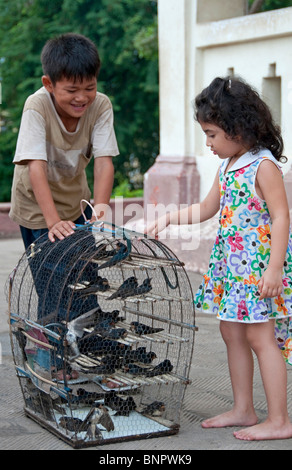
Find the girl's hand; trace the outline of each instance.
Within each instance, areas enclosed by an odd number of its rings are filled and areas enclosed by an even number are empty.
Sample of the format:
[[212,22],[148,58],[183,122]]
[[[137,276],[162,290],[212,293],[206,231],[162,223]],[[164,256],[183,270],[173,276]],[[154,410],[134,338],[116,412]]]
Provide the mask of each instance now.
[[57,222],[50,228],[49,227],[48,237],[51,242],[55,242],[55,237],[61,240],[62,240],[66,237],[73,234],[75,226],[74,222],[70,221],[63,221],[61,220]]
[[278,269],[268,267],[261,278],[258,284],[258,290],[260,293],[259,299],[276,297],[282,294],[283,289],[282,274],[282,269],[276,268]]
[[162,231],[169,225],[170,221],[170,214],[168,213],[163,216],[157,219],[153,222],[148,225],[145,229],[145,233],[151,236],[156,237],[157,237],[158,233]]

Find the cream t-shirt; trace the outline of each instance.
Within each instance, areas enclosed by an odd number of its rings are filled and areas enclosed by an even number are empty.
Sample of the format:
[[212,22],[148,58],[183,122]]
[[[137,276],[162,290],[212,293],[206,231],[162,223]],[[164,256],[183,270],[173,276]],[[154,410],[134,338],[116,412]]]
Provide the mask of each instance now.
[[61,219],[66,220],[76,220],[80,215],[80,199],[90,200],[90,192],[87,181],[85,169],[92,157],[97,158],[103,156],[115,156],[119,154],[113,123],[113,112],[111,103],[108,97],[101,93],[97,93],[95,100],[80,119],[75,132],[67,131],[56,111],[50,95],[47,90],[43,87],[27,99],[24,107],[14,159],[15,167],[12,189],[10,217],[20,225],[31,229],[46,228],[46,223],[41,211],[35,199],[31,186],[28,171],[28,160],[43,160],[47,162],[48,180],[57,210]]

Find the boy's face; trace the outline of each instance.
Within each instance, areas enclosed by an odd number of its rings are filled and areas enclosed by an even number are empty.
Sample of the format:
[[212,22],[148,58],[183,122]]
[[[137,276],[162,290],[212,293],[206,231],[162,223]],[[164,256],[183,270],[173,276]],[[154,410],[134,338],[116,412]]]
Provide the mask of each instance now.
[[95,99],[97,88],[97,81],[95,77],[81,81],[75,81],[72,79],[62,78],[53,85],[49,77],[47,76],[42,76],[42,82],[45,87],[51,94],[53,98],[55,107],[59,115],[64,123],[69,120],[78,120],[85,112]]

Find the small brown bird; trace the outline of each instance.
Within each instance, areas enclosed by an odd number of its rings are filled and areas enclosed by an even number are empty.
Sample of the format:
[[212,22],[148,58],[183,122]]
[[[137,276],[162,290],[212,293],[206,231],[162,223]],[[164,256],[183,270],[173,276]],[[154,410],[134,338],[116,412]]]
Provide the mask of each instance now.
[[108,432],[113,431],[114,429],[114,424],[108,411],[104,406],[100,405],[96,411],[99,413],[96,413],[96,417],[92,418],[93,419],[94,419],[95,424],[99,424],[103,426],[106,430]]

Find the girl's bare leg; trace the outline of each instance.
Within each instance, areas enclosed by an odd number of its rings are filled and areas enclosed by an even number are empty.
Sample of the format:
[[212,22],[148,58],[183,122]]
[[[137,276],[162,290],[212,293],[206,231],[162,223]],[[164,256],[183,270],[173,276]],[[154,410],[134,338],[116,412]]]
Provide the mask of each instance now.
[[233,433],[237,439],[247,440],[284,439],[292,438],[292,425],[289,419],[287,407],[287,374],[286,365],[281,353],[276,343],[274,335],[274,321],[270,321],[266,323],[247,325],[247,335],[250,345],[257,355],[266,396],[268,409],[268,417],[266,421],[251,427]]
[[220,321],[220,328],[223,339],[227,347],[228,362],[234,399],[234,406],[230,411],[206,420],[202,423],[202,427],[206,428],[236,426],[251,426],[257,423],[257,417],[254,410],[253,403],[253,359],[251,349],[246,338],[246,325],[242,324],[225,321]]

